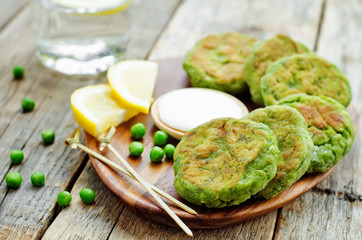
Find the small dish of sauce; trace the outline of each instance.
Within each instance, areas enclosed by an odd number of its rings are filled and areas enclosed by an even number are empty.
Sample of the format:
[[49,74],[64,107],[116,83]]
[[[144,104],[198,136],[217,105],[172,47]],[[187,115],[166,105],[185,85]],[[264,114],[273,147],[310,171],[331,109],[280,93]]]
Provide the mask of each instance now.
[[169,92],[156,99],[151,108],[151,115],[156,126],[169,134],[176,139],[181,139],[185,132],[194,128],[201,124],[216,118],[226,117],[241,118],[247,114],[248,114],[248,110],[244,104],[240,100],[229,94],[217,90],[202,88],[185,88]]

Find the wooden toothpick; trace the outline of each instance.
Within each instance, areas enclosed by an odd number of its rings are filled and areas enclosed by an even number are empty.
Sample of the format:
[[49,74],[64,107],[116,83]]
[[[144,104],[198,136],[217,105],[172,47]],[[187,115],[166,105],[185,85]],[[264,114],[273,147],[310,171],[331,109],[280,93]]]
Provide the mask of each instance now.
[[115,129],[114,127],[111,127],[105,136],[105,134],[102,134],[98,139],[98,140],[101,144],[99,148],[100,151],[103,151],[106,146],[111,143],[111,138],[114,134],[116,130]]
[[[155,194],[155,192],[151,189],[150,184],[145,181],[141,177],[128,163],[118,152],[110,143],[111,138],[115,132],[115,128],[111,127],[105,138],[102,137],[98,139],[98,140],[102,141],[102,139],[110,151],[118,158],[127,169],[143,186],[152,196],[160,205],[170,216],[183,230],[187,235],[192,236],[193,236],[192,232],[182,221],[163,201],[159,196]],[[106,138],[109,137],[108,139]]]
[[69,137],[69,138],[65,140],[65,143],[68,147],[69,145],[72,149],[76,149],[78,144],[80,143],[80,140],[81,130],[80,128],[76,128]]
[[[69,137],[66,141],[65,139],[65,144],[73,148],[74,149],[78,148],[85,152],[101,161],[107,165],[119,171],[136,180],[137,180],[134,176],[122,167],[105,157],[92,150],[85,146],[80,143],[79,139],[81,131],[78,127]],[[192,214],[197,215],[197,212],[192,209],[178,200],[161,190],[154,186],[148,183],[151,188],[156,192],[167,199],[172,202],[177,206],[189,213]]]

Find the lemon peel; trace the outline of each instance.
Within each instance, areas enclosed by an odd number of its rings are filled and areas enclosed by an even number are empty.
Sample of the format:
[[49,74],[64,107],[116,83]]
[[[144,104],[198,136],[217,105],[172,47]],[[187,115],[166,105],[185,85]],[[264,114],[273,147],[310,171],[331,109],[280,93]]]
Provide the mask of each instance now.
[[[87,11],[83,13],[79,13],[77,14],[92,15],[108,15],[120,12],[125,10],[129,7],[132,2],[132,0],[53,0],[53,2],[61,6],[71,8],[84,9]],[[95,11],[93,12],[90,11]]]
[[157,77],[158,68],[158,64],[154,62],[142,60],[126,60],[128,61],[123,61],[109,68],[107,75],[108,81],[110,85],[117,100],[121,103],[126,107],[130,109],[134,109],[143,113],[148,114],[150,106],[153,100],[153,94],[156,81]]
[[104,132],[112,126],[116,126],[123,122],[128,120],[139,113],[139,111],[132,109],[127,109],[114,98],[111,88],[108,84],[100,84],[83,87],[74,91],[71,96],[71,105],[75,120],[88,133],[95,137]]

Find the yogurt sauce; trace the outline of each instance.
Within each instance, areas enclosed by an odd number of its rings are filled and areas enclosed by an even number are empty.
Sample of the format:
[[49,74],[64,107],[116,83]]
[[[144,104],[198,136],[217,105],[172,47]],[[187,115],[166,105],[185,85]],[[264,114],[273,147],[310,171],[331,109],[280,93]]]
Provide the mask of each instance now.
[[244,104],[234,97],[226,93],[214,90],[201,88],[186,88],[184,89],[176,90],[163,95],[158,104],[159,114],[160,120],[165,124],[175,129],[183,131],[187,131],[194,128],[199,125],[213,119],[223,117],[241,118],[246,115],[248,111]]

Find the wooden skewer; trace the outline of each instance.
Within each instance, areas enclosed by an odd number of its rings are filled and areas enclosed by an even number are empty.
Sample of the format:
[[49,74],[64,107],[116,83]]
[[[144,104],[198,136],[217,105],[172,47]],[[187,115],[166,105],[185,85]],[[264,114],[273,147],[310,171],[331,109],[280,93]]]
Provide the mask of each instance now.
[[[74,149],[78,148],[85,152],[101,161],[107,165],[119,171],[136,180],[137,180],[133,175],[124,169],[124,168],[105,157],[92,150],[81,144],[80,145],[79,139],[81,131],[78,127],[70,136],[65,142],[66,145],[70,146]],[[167,199],[172,202],[177,206],[189,213],[192,214],[197,215],[197,212],[192,209],[178,200],[168,194],[160,189],[148,183],[151,188],[156,192]]]
[[[160,205],[170,216],[181,228],[188,236],[193,236],[192,232],[182,221],[164,202],[159,196],[155,194],[155,193],[151,188],[148,183],[144,181],[141,177],[128,163],[118,152],[109,142],[111,141],[106,141],[108,149],[112,151],[115,155],[122,163],[127,169],[143,186],[152,196]],[[115,128],[111,127],[110,133],[115,132]],[[111,137],[109,133],[105,136],[110,137]]]
[[110,140],[111,138],[114,134],[116,130],[114,127],[111,127],[106,135],[104,134],[103,134],[98,138],[98,141],[102,142],[101,143],[101,144],[99,148],[100,151],[103,151],[106,146],[112,142]]
[[78,144],[79,142],[80,144],[79,138],[80,140],[81,131],[78,127],[77,129],[75,129],[71,135],[72,137],[72,139],[74,139],[73,143],[70,145],[72,149],[76,149]]

